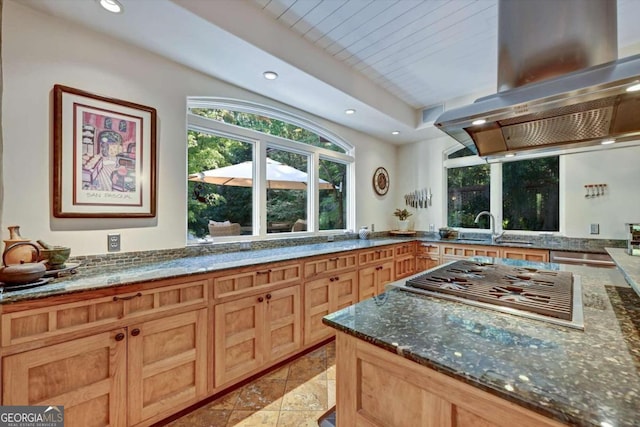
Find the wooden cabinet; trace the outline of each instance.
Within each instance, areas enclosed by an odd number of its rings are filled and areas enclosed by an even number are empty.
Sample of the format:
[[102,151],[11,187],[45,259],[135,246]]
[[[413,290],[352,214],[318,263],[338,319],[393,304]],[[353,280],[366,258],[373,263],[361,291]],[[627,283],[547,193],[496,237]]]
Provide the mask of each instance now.
[[353,270],[357,268],[357,254],[352,252],[353,253],[342,253],[327,257],[320,257],[308,260],[304,263],[304,278],[307,280],[334,274],[349,270]]
[[201,309],[106,332],[4,357],[2,361],[3,375],[3,405],[64,405],[66,426],[118,426],[133,425],[158,415],[168,415],[202,399],[206,393],[206,309]]
[[416,271],[416,241],[405,243],[394,246],[394,266],[395,280],[414,274]]
[[394,261],[391,260],[360,269],[358,273],[359,300],[363,300],[382,293],[386,284],[395,281],[394,268]]
[[256,371],[273,361],[294,353],[302,347],[302,322],[300,286],[296,285],[222,303],[215,306],[215,341],[215,386],[218,387]]
[[495,257],[500,257],[500,250],[501,248],[493,246],[472,245],[440,243],[441,263],[444,263],[476,256]]
[[412,426],[435,427],[559,427],[564,425],[558,422],[414,362],[338,331],[336,348],[337,364],[336,398],[338,402],[337,415],[341,425],[358,427],[362,426],[399,427]]
[[358,275],[356,271],[351,271],[312,281],[306,282],[304,286],[304,344],[309,345],[334,335],[335,331],[322,323],[322,318],[326,315],[340,309],[356,303],[358,299]]
[[5,357],[2,361],[3,381],[2,405],[64,405],[65,413],[65,426],[105,426],[118,427],[125,426],[127,422],[126,401],[127,384],[126,367],[126,330],[124,328]]
[[128,385],[129,425],[134,425],[142,421],[161,414],[169,415],[174,412],[198,401],[205,397],[207,392],[207,309],[202,309],[142,323],[128,328],[128,360],[127,367]]
[[416,264],[416,271],[424,271],[435,267],[440,264],[440,247],[438,244],[428,243],[418,243],[417,247]]
[[549,262],[549,251],[541,249],[532,249],[526,248],[506,247],[501,249],[501,257],[506,258],[523,260],[537,262]]
[[283,262],[281,263],[274,263],[263,266],[261,268],[251,267],[242,268],[220,277],[214,278],[214,298],[219,300],[239,297],[251,291],[258,292],[262,292],[264,289],[282,285],[293,284],[299,284],[302,278],[302,265],[298,262]]

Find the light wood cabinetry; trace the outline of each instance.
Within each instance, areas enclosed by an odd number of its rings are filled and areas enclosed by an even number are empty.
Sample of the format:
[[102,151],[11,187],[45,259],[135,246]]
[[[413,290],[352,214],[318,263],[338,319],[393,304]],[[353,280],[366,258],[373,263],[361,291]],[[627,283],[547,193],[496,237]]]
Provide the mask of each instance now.
[[338,331],[336,348],[337,362],[337,418],[344,426],[391,427],[419,426],[426,427],[561,427],[560,423],[450,377]]
[[440,264],[440,247],[438,244],[428,243],[417,243],[416,266],[416,271],[422,271],[427,270],[435,267]]
[[66,426],[118,426],[133,425],[157,416],[166,416],[206,396],[206,308],[138,324],[4,357],[2,361],[3,375],[3,405],[64,405]]
[[321,257],[315,258],[305,261],[304,266],[304,279],[309,280],[344,271],[353,270],[357,268],[357,264],[358,258],[356,253],[352,252],[353,253],[343,253],[334,255],[327,257]]
[[128,385],[129,425],[134,425],[142,421],[164,413],[166,416],[205,397],[207,392],[207,309],[200,309],[131,326],[128,330],[128,360],[127,367]]
[[309,345],[331,336],[335,334],[335,330],[327,326],[322,323],[322,317],[340,309],[356,303],[358,300],[358,273],[354,270],[304,283],[304,344]]
[[491,246],[471,245],[458,244],[440,243],[441,263],[444,263],[456,260],[464,259],[475,256],[500,257],[500,247]]
[[395,280],[412,275],[416,272],[416,242],[412,241],[394,246],[394,266]]
[[294,353],[300,349],[302,344],[302,322],[300,286],[295,285],[241,298],[216,305],[214,325],[215,331],[215,387],[219,387],[256,371],[268,363]]
[[359,300],[363,300],[384,292],[384,286],[389,283],[395,280],[394,263],[395,247],[392,245],[382,247],[378,249],[367,250],[363,250],[358,253],[358,262],[360,268],[358,274]]
[[501,249],[501,257],[503,258],[516,259],[537,262],[549,262],[549,251],[541,249],[532,249],[526,248],[506,247]]
[[243,296],[252,291],[257,292],[261,292],[265,289],[277,286],[284,286],[288,284],[299,284],[302,278],[302,266],[300,262],[282,262],[265,265],[258,268],[254,267],[247,267],[236,270],[230,274],[214,278],[213,292],[215,300],[226,300],[240,296]]
[[38,349],[5,357],[2,359],[3,383],[2,405],[64,405],[66,426],[105,426],[118,427],[125,426],[127,422],[126,391],[126,330],[123,328]]

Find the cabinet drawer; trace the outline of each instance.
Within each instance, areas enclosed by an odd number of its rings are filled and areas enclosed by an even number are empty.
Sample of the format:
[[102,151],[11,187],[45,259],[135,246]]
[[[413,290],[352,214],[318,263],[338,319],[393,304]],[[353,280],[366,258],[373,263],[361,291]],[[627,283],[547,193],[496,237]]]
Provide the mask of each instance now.
[[134,318],[184,307],[205,306],[208,300],[208,279],[201,280],[135,292],[122,293],[115,296],[104,297],[53,306],[8,313],[2,315],[2,347],[79,331],[83,329],[108,324],[118,320]]
[[357,264],[357,258],[355,254],[341,254],[333,256],[309,261],[304,263],[304,277],[307,279],[314,278],[333,273],[356,268]]
[[406,255],[415,255],[416,251],[416,246],[415,242],[410,242],[408,243],[403,244],[399,245],[396,245],[394,249],[394,253],[396,257],[400,257]]
[[358,261],[360,266],[366,265],[380,261],[391,260],[394,256],[394,247],[384,247],[379,249],[362,251],[358,253]]
[[421,254],[439,255],[440,253],[440,246],[436,244],[428,243],[423,243],[418,246],[418,252]]
[[261,269],[243,270],[235,274],[231,274],[220,277],[214,278],[214,299],[236,296],[241,296],[252,291],[259,290],[269,286],[291,283],[299,283],[302,277],[302,269],[300,263],[292,264],[270,264]]

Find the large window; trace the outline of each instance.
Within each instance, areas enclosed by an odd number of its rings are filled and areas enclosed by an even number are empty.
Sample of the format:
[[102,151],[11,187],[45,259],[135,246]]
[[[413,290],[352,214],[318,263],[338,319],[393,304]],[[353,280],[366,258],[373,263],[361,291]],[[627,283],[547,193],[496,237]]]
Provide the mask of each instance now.
[[225,101],[216,105],[208,101],[198,100],[188,111],[188,191],[188,230],[190,238],[212,241],[244,238],[239,236],[277,236],[287,233],[301,234],[353,228],[353,207],[349,197],[351,191],[348,185],[353,163],[352,147],[334,135],[312,123],[276,110],[271,111],[244,103]]
[[536,158],[509,162],[488,164],[464,147],[449,154],[445,162],[448,198],[447,209],[447,225],[452,227],[489,229],[489,219],[484,215],[477,224],[473,221],[480,211],[491,211],[497,219],[496,231],[518,230],[523,231],[559,231],[559,157]]

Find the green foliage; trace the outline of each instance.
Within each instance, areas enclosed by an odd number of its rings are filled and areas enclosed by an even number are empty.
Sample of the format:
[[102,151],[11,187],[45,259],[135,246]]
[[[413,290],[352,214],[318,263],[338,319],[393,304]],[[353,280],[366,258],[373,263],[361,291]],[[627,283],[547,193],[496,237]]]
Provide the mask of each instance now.
[[399,208],[394,211],[394,216],[398,217],[399,220],[403,221],[407,219],[409,217],[413,215],[413,214],[406,209],[399,209]]
[[474,219],[478,212],[485,210],[489,210],[490,204],[489,169],[489,165],[483,165],[456,168],[447,169],[448,192],[448,217],[447,225],[451,227],[478,228],[478,227],[487,228],[488,226],[487,220],[484,216],[480,221],[480,224],[475,224]]

